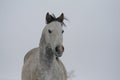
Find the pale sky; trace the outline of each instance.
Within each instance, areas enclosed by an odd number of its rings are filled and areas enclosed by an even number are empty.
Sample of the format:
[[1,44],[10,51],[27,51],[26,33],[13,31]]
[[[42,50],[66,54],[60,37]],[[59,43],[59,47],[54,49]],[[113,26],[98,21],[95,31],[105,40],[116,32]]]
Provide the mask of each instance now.
[[57,16],[58,16],[63,12],[66,17],[69,21],[65,21],[67,27],[64,27],[64,43],[65,51],[61,59],[65,66],[68,72],[74,71],[73,75],[74,76],[68,80],[120,80],[120,1],[118,0],[0,0],[0,80],[21,80],[21,72],[23,64],[23,59],[25,54],[31,49],[38,46],[42,31],[45,25],[45,16],[47,12],[52,13],[53,13]]

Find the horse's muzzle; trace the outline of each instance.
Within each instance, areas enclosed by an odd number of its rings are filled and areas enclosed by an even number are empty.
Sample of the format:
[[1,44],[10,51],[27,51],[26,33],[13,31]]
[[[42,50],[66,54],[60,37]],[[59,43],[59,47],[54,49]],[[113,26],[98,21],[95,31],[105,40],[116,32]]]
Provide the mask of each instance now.
[[55,48],[56,54],[57,57],[61,57],[64,51],[64,47],[61,45],[59,45]]

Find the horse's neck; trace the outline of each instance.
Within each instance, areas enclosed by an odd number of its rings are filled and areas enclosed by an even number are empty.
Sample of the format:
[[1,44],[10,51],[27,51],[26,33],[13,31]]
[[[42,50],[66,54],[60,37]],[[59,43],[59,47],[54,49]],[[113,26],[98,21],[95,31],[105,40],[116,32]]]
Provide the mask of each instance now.
[[56,59],[56,58],[54,54],[51,49],[52,48],[47,47],[49,46],[40,45],[40,65],[43,65],[44,68],[49,68],[55,63]]

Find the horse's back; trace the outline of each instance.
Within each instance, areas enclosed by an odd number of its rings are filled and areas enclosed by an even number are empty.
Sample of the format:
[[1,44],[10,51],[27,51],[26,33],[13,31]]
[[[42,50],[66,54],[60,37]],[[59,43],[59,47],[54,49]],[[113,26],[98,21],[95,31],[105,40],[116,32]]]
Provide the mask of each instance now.
[[34,48],[29,51],[25,56],[24,59],[24,63],[28,60],[31,55],[33,55],[37,54],[37,53],[39,50],[38,46],[37,48]]
[[31,50],[25,55],[24,59],[24,63],[22,71],[22,80],[31,80],[35,77],[32,75],[36,74],[34,72],[36,71],[39,59],[39,48],[35,48]]

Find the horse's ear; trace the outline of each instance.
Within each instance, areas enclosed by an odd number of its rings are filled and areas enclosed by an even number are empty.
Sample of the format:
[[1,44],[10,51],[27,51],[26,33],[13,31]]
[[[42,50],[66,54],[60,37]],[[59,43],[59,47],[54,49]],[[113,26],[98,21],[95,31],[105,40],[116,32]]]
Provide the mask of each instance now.
[[64,14],[62,13],[57,19],[57,21],[62,22],[63,22],[64,18]]
[[47,11],[46,18],[46,22],[47,24],[51,22],[52,21],[52,17]]

